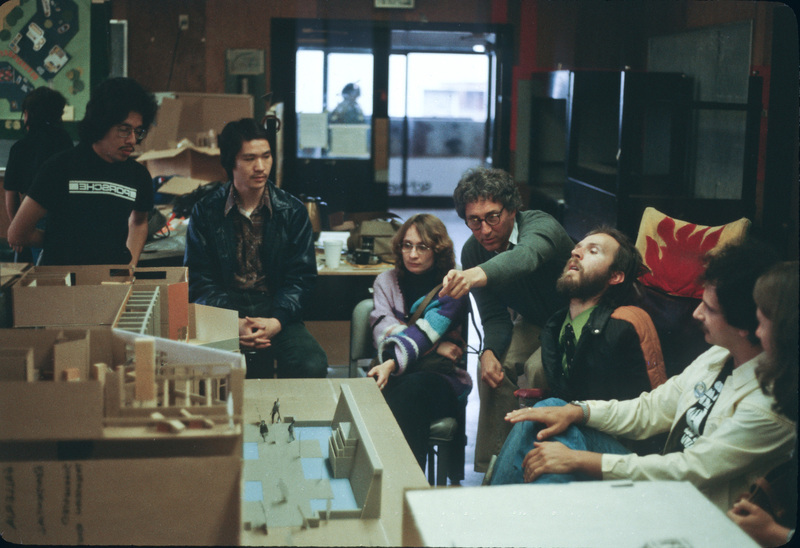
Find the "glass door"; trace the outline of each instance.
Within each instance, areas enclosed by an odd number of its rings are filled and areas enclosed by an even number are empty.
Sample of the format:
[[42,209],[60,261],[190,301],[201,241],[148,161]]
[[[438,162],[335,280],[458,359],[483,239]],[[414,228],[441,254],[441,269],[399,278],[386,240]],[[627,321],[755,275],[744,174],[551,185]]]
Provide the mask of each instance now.
[[461,176],[469,168],[491,164],[491,145],[496,65],[493,54],[494,35],[489,33],[407,31],[392,31],[392,44],[389,59],[389,80],[388,111],[390,122],[389,177],[388,184],[389,204],[399,207],[424,204],[431,207],[452,205],[452,192]]
[[384,211],[389,207],[452,207],[452,191],[466,168],[488,164],[508,168],[508,129],[510,122],[510,102],[501,98],[510,96],[510,69],[512,49],[500,44],[511,36],[506,27],[456,24],[422,25],[393,22],[291,19],[274,18],[271,23],[270,83],[275,102],[283,103],[284,188],[297,195],[319,196],[336,212]]

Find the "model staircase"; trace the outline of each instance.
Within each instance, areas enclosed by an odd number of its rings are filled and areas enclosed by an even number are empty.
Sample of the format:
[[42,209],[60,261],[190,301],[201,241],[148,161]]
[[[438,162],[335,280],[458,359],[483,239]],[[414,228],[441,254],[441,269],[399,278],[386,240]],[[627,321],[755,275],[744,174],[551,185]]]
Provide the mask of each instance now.
[[351,423],[347,422],[341,422],[333,432],[329,440],[329,458],[334,479],[349,478],[359,440]]

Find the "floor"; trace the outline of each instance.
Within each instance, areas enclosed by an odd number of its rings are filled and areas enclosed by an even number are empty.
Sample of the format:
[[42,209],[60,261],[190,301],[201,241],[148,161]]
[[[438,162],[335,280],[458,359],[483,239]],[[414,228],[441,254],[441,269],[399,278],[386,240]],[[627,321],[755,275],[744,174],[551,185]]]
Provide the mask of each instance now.
[[[465,479],[461,482],[462,486],[480,486],[485,474],[474,471],[474,456],[479,404],[477,389],[479,380],[477,376],[477,354],[472,352],[468,355],[467,366],[473,381],[473,389],[469,396],[466,413],[466,427],[467,443],[465,459]],[[430,213],[440,218],[444,223],[453,242],[456,253],[456,259],[458,263],[460,256],[460,251],[471,233],[462,220],[458,216],[454,209],[417,210],[405,209],[392,209],[391,212],[396,213],[403,221],[414,214],[422,212]],[[471,324],[469,335],[469,344],[477,349],[479,334]]]

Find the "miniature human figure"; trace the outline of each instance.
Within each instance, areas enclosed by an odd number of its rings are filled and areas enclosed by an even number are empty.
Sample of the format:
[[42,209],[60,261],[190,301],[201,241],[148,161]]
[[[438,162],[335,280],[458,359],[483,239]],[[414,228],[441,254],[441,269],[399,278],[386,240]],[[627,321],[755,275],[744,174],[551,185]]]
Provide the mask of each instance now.
[[289,438],[290,436],[289,441],[291,442],[295,440],[294,433],[294,418],[289,425],[288,428]]
[[[50,158],[37,173],[8,230],[9,243],[13,246],[44,247],[40,264],[117,264],[136,265],[145,243],[148,231],[148,212],[153,208],[153,186],[151,177],[145,166],[131,158],[137,144],[143,140],[155,117],[157,105],[153,96],[133,80],[126,78],[113,78],[103,82],[93,90],[84,117],[79,126],[80,143],[77,147],[62,152]],[[36,224],[47,215],[46,231],[39,230]]]
[[[756,307],[752,294],[756,279],[775,262],[772,253],[762,244],[742,243],[727,246],[709,258],[704,275],[704,295],[693,316],[701,323],[707,342],[713,345],[683,371],[653,390],[630,400],[564,402],[557,399],[545,400],[542,405],[513,411],[506,418],[512,423],[531,421],[541,423],[537,434],[515,427],[506,442],[519,447],[496,462],[492,483],[553,482],[594,479],[690,481],[714,504],[724,511],[731,507],[738,494],[747,491],[752,477],[763,474],[788,458],[795,442],[795,423],[773,410],[774,400],[759,389],[756,372],[763,358],[761,345],[755,334],[757,326]],[[629,452],[613,436],[641,439],[664,432],[670,432],[662,454],[641,456]],[[686,412],[701,406],[706,409],[706,419],[696,431],[686,421]],[[723,384],[719,394],[713,387],[719,381]],[[714,400],[710,405],[702,405],[707,398]]]
[[267,425],[264,419],[262,419],[260,425],[260,433],[264,442],[265,441],[269,430]]
[[277,375],[282,378],[324,378],[327,374],[327,355],[302,322],[303,307],[315,284],[317,273],[312,229],[307,210],[300,201],[268,180],[272,164],[271,148],[266,130],[252,118],[227,123],[219,137],[221,162],[230,178],[229,182],[205,196],[194,206],[188,229],[184,263],[189,269],[189,301],[238,311],[240,344],[247,361],[247,378],[265,378],[273,375],[273,356],[277,362]]
[[374,309],[370,315],[370,323],[373,327],[373,339],[377,347],[379,364],[370,369],[367,375],[374,377],[420,466],[424,469],[428,450],[429,427],[433,420],[456,415],[473,385],[467,371],[455,365],[461,360],[465,346],[460,334],[468,307],[468,295],[457,299],[435,295],[412,326],[407,323],[429,292],[437,287],[441,279],[455,264],[453,244],[442,221],[430,214],[417,214],[408,219],[401,227],[392,240],[395,268],[380,274],[374,282]]
[[357,100],[360,95],[360,87],[355,83],[347,83],[341,91],[342,100],[331,113],[329,117],[329,123],[334,124],[362,124],[365,120],[363,112]]
[[275,417],[277,413],[279,423],[281,419],[280,410],[280,406],[279,399],[276,399],[273,405],[271,413],[271,421],[274,425],[275,421]]
[[[774,395],[776,410],[796,423],[798,416],[798,303],[800,273],[797,261],[778,264],[757,280],[753,294],[757,307],[759,325],[756,333],[761,341],[766,358],[756,370],[760,386],[765,393]],[[726,514],[763,547],[781,546],[791,541],[796,528],[797,516],[797,474],[798,466],[797,447],[795,446],[791,459],[778,466],[757,482],[758,490],[751,488],[750,494],[737,501]]]
[[451,270],[445,278],[441,296],[462,297],[472,290],[484,330],[483,350],[479,359],[479,387],[480,405],[475,454],[475,471],[485,472],[491,456],[498,453],[511,427],[504,420],[505,414],[518,406],[518,400],[513,394],[518,388],[518,377],[524,372],[528,380],[541,375],[541,361],[535,352],[539,346],[539,330],[553,314],[566,305],[566,300],[555,291],[555,285],[574,243],[558,222],[551,216],[541,211],[521,211],[522,201],[516,184],[510,174],[498,169],[479,168],[466,171],[454,192],[455,210],[473,232],[462,249],[461,260],[464,270]]
[[[22,200],[27,193],[37,171],[45,161],[57,153],[72,148],[73,144],[71,138],[62,125],[62,117],[66,101],[62,94],[47,87],[39,87],[27,95],[23,102],[23,119],[27,132],[25,136],[14,144],[10,150],[4,179],[5,203],[9,221],[13,221]],[[35,263],[41,250],[35,247],[25,251],[17,245],[14,250],[19,261]],[[42,221],[38,228],[44,229]]]

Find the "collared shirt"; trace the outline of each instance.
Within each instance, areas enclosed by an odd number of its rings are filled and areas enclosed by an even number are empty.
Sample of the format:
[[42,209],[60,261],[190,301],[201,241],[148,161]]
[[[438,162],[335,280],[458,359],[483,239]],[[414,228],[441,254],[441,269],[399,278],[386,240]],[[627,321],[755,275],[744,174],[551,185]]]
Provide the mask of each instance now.
[[516,219],[515,220],[511,234],[509,235],[508,246],[503,250],[499,250],[494,252],[495,255],[511,249],[518,244],[519,231],[518,226]]
[[[559,341],[564,341],[565,329],[568,323],[572,326],[574,334],[574,342],[576,347],[582,332],[592,313],[597,306],[597,304],[583,311],[575,318],[571,318],[569,312],[566,314],[559,333]],[[569,366],[566,351],[562,347],[562,366],[565,374],[568,374]]]
[[271,205],[268,192],[266,188],[259,203],[249,214],[241,207],[238,193],[232,184],[231,189],[226,202],[224,211],[226,216],[233,212],[232,218],[236,235],[236,254],[237,270],[234,276],[234,282],[239,289],[254,290],[268,292],[266,277],[262,264],[260,251],[263,241],[263,225],[272,215]]
[[506,249],[509,249],[518,244],[519,231],[518,224],[516,218],[515,220],[512,231],[509,237],[509,247]]

